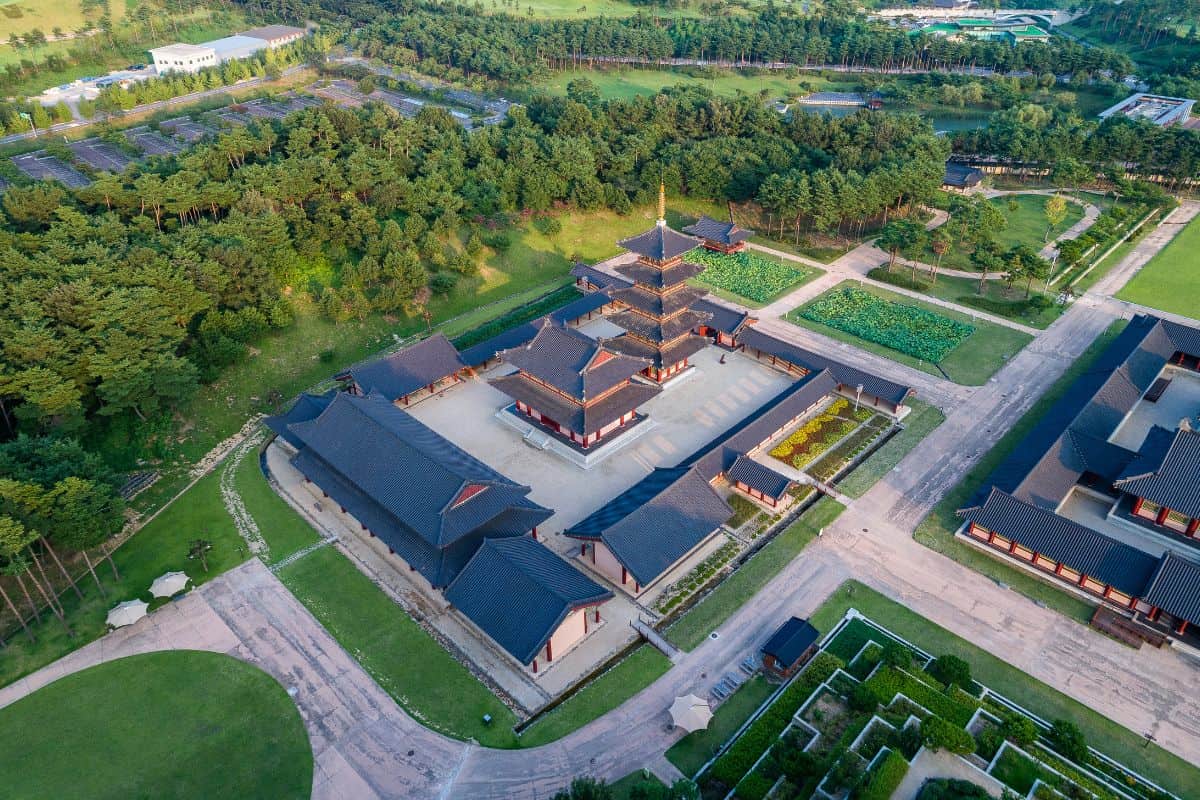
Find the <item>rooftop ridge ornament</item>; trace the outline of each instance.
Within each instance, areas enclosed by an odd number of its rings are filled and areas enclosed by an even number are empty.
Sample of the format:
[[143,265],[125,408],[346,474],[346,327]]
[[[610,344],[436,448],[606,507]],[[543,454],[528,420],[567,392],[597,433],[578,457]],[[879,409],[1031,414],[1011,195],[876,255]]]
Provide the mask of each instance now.
[[658,199],[658,214],[657,225],[660,227],[666,227],[665,212],[666,208],[665,203],[665,183],[660,180],[660,183]]

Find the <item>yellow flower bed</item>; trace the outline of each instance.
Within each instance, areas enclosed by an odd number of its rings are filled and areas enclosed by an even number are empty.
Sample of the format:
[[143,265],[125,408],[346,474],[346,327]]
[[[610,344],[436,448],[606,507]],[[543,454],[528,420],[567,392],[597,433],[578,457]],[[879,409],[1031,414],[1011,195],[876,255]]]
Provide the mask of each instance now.
[[857,427],[859,422],[840,416],[849,406],[849,400],[840,397],[821,413],[795,430],[784,440],[769,451],[769,455],[798,469],[811,461]]

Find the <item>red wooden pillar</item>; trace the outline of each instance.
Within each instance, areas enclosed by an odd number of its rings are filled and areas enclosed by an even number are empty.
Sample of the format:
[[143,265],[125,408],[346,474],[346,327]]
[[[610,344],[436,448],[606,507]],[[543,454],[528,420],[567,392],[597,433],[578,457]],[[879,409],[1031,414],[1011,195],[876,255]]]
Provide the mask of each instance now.
[[599,607],[597,606],[594,613],[594,620],[597,625],[600,621],[600,614]]
[[532,671],[536,674],[538,671],[538,663],[536,657],[533,661],[532,666]]
[[588,633],[588,620],[587,615],[585,610],[583,615],[584,631],[585,637]]
[[1186,620],[1182,620],[1176,630],[1176,634],[1182,636],[1185,632],[1188,626],[1188,622]]
[[546,646],[546,658],[547,662],[551,662],[553,660],[552,645],[552,641],[548,640]]
[[535,541],[538,539],[538,535],[536,525],[532,530],[532,537]]
[[621,582],[624,586],[627,581],[627,571],[626,567],[622,566],[621,573]]
[[1164,524],[1169,513],[1170,509],[1164,506],[1159,511],[1155,521],[1157,525],[1162,525]]
[[1141,509],[1145,499],[1139,496],[1136,499],[1133,506],[1132,512],[1134,515],[1138,515]]
[[583,542],[580,546],[580,557],[586,556],[587,552],[587,544]]
[[1186,530],[1187,535],[1191,536],[1195,536],[1198,531],[1200,531],[1200,518],[1193,518],[1189,523]]

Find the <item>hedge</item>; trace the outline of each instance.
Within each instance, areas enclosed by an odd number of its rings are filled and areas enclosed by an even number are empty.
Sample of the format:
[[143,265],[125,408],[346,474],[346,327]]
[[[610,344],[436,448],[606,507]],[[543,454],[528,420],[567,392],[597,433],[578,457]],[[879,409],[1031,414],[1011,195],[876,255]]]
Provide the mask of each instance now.
[[970,733],[963,728],[937,716],[933,716],[922,721],[920,725],[920,732],[925,745],[935,750],[946,750],[952,753],[966,755],[975,752],[976,743]]
[[978,706],[978,702],[964,692],[951,690],[949,694],[941,692],[928,684],[900,670],[888,666],[877,672],[865,683],[881,706],[889,703],[900,692],[913,701],[935,714],[961,726],[966,726]]
[[485,341],[506,331],[543,316],[564,306],[581,296],[573,284],[567,284],[531,302],[510,311],[465,333],[454,339],[452,343],[456,349],[462,350]]
[[741,800],[763,800],[774,785],[775,781],[758,772],[754,771],[745,776],[738,784],[735,791],[735,796]]
[[881,760],[870,770],[854,795],[856,800],[888,800],[898,787],[906,775],[909,768],[908,762],[897,751],[889,750],[885,757]]
[[844,666],[844,661],[823,651],[814,657],[795,680],[789,685],[777,699],[736,741],[711,767],[706,776],[729,786],[736,786],[757,761],[779,737],[786,728],[797,711],[819,685],[826,681],[838,669]]

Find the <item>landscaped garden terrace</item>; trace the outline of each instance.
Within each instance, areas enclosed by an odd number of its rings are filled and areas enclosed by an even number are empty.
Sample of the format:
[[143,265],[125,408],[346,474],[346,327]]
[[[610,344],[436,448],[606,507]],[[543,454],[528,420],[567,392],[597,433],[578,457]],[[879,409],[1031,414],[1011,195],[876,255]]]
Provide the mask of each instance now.
[[[1079,725],[1067,719],[1048,721],[972,678],[972,664],[955,654],[935,657],[854,611],[836,625],[818,653],[726,750],[704,767],[698,776],[705,798],[731,795],[742,800],[809,798],[819,791],[820,796],[880,800],[892,797],[921,749],[946,752],[959,756],[984,785],[992,778],[1022,796],[1095,798],[1099,800],[1163,800],[1173,796],[1131,769],[1090,748]],[[667,754],[680,768],[693,765],[697,758],[684,744],[686,737]]]
[[872,286],[861,286],[852,281],[846,281],[786,314],[787,321],[963,385],[981,385],[1033,339],[1028,333]]
[[879,416],[880,422],[870,427],[871,432],[887,425],[886,418],[867,407],[852,408],[849,399],[839,397],[816,416],[804,422],[769,451],[770,456],[796,469],[801,469],[831,449],[834,445],[848,441],[848,437],[874,418]]

